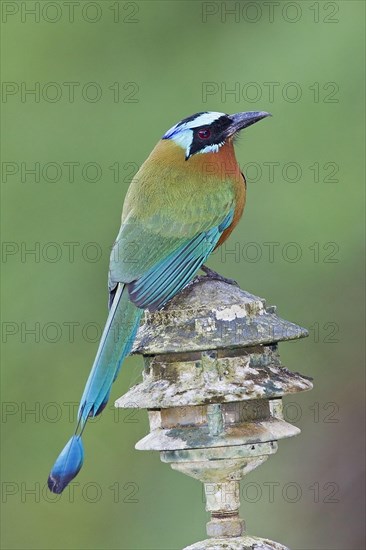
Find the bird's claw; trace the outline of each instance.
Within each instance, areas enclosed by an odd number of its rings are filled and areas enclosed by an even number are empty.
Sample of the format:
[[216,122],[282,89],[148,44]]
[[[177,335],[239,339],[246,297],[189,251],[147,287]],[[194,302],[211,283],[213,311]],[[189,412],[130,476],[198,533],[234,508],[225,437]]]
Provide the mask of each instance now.
[[204,265],[201,265],[201,270],[205,273],[208,278],[221,281],[231,285],[238,286],[239,286],[237,282],[233,279],[224,277],[218,273]]

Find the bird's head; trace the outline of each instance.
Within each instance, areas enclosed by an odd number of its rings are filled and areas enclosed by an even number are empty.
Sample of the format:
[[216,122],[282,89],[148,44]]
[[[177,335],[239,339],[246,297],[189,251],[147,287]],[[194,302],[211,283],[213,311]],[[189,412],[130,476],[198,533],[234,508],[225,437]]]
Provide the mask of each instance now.
[[239,132],[271,114],[267,112],[261,111],[259,112],[242,112],[231,115],[219,112],[200,112],[184,119],[175,125],[164,134],[162,140],[171,140],[181,147],[185,154],[186,161],[195,154],[213,153],[217,153],[223,145],[229,141],[232,141]]

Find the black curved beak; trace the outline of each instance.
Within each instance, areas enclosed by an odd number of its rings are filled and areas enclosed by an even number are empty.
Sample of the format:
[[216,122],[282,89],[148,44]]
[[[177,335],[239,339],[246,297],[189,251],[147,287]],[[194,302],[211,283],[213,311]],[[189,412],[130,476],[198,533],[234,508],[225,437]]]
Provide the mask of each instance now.
[[228,129],[228,135],[231,136],[244,129],[269,116],[273,116],[270,113],[262,111],[258,112],[243,112],[231,115],[230,116],[232,123]]

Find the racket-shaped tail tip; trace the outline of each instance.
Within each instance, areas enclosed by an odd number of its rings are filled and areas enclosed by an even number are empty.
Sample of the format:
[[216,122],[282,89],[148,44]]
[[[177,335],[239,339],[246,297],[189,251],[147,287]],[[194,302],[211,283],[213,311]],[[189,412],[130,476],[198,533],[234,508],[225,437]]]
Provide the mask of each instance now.
[[80,470],[83,464],[84,454],[83,445],[80,436],[74,435],[68,442],[58,457],[50,473],[48,480],[48,487],[53,493],[60,494],[65,488],[76,476]]

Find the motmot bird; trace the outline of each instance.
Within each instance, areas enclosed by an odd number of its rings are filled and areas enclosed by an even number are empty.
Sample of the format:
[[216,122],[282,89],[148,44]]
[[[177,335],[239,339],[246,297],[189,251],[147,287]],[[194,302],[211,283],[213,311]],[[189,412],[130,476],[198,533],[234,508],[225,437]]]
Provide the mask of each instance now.
[[112,385],[118,374],[122,363],[131,350],[144,309],[152,311],[162,308],[193,279],[210,254],[227,239],[241,218],[246,200],[246,183],[235,156],[233,141],[240,131],[268,116],[268,112],[243,112],[231,115],[218,112],[200,112],[182,120],[166,132],[136,174],[128,190],[123,207],[121,227],[111,253],[109,275],[110,310],[93,365],[80,402],[75,432],[58,457],[48,478],[48,487],[55,493],[61,493],[82,467],[84,451],[81,438],[88,419],[101,413],[108,401]]

